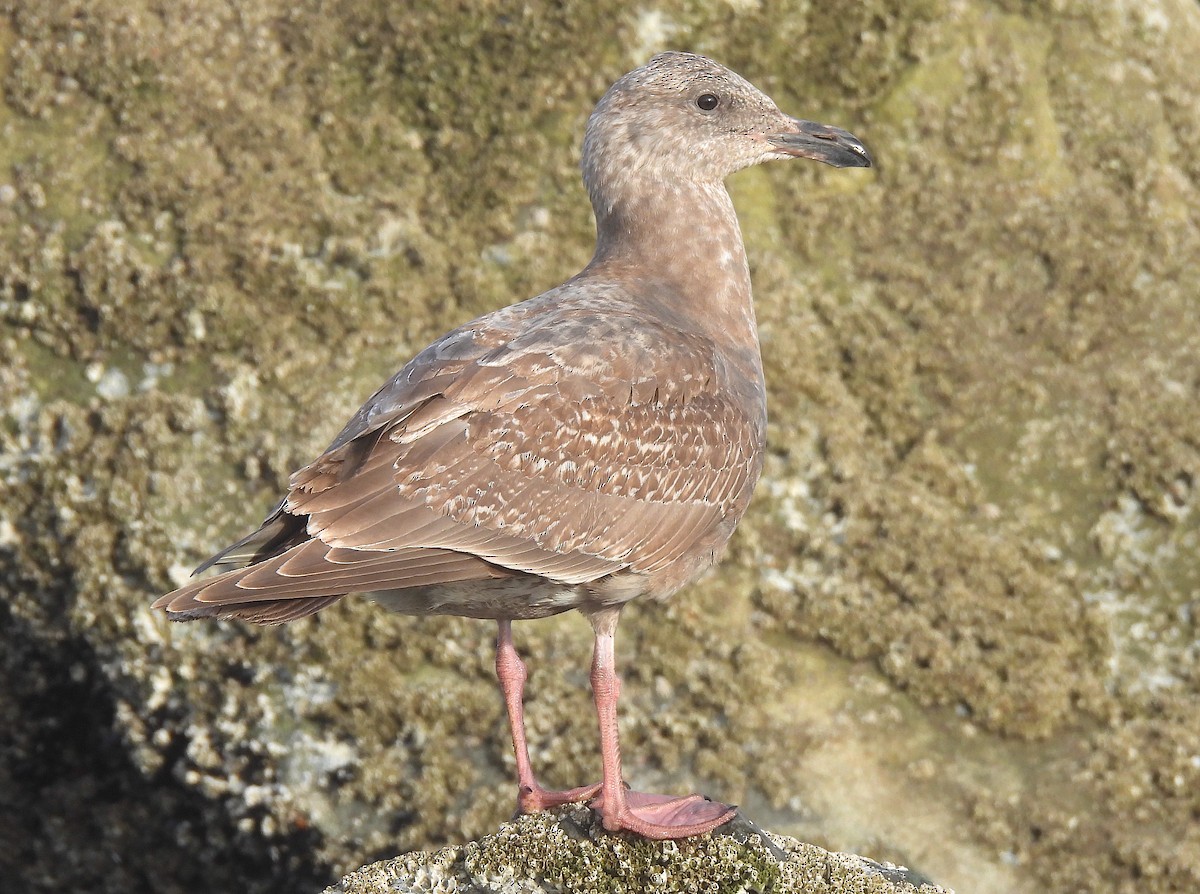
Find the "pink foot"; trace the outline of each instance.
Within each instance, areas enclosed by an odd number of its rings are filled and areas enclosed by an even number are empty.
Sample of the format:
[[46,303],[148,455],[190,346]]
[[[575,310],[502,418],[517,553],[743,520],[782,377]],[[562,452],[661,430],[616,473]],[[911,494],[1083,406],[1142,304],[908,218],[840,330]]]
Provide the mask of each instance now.
[[596,796],[601,790],[601,783],[564,790],[546,790],[535,782],[531,785],[520,785],[518,792],[518,809],[521,814],[537,813],[553,807],[586,801]]
[[590,800],[601,791],[601,783],[560,791],[547,790],[537,782],[531,766],[523,719],[523,693],[528,673],[512,642],[511,621],[500,620],[496,658],[496,669],[503,693],[510,724],[518,777],[518,812],[524,814],[540,812],[553,807]]
[[680,797],[625,791],[619,803],[610,807],[603,794],[591,801],[589,806],[600,812],[606,831],[626,830],[646,838],[656,840],[680,839],[705,834],[734,818],[737,812],[736,807],[713,801],[696,794]]
[[604,608],[589,615],[596,634],[591,680],[600,729],[604,787],[600,795],[588,804],[600,813],[604,828],[609,831],[625,830],[649,839],[658,840],[680,839],[705,834],[734,818],[737,808],[694,795],[678,798],[625,790],[622,779],[617,717],[616,712],[620,683],[615,671],[614,632],[620,608]]

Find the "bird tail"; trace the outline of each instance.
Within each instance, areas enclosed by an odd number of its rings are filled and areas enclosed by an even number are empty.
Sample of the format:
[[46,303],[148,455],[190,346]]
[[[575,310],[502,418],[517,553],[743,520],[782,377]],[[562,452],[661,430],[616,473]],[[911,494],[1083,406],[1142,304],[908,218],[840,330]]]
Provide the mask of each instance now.
[[194,580],[158,599],[152,607],[166,610],[172,619],[187,620],[202,618],[239,619],[269,626],[305,617],[352,593],[373,592],[382,589],[410,588],[510,576],[520,573],[499,567],[471,554],[440,548],[418,548],[376,551],[334,547],[312,539],[249,566],[231,570],[217,576]]
[[221,602],[217,603],[200,601],[197,597],[200,591],[216,583],[227,583],[233,586],[247,569],[238,569],[216,577],[194,581],[157,599],[151,608],[166,610],[171,620],[184,621],[203,619],[236,619],[269,626],[281,624],[311,615],[343,598],[342,594],[268,600],[254,600]]

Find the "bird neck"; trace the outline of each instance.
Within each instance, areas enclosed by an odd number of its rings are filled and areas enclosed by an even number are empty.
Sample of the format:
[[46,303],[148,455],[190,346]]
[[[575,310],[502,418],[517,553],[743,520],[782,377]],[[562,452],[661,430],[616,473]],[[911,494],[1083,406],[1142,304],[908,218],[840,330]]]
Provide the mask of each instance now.
[[659,310],[690,330],[701,332],[725,349],[726,356],[760,379],[761,363],[748,266],[740,228],[732,202],[723,182],[704,183],[685,180],[659,181],[595,202],[597,222],[597,246],[588,273],[651,277],[663,304]]

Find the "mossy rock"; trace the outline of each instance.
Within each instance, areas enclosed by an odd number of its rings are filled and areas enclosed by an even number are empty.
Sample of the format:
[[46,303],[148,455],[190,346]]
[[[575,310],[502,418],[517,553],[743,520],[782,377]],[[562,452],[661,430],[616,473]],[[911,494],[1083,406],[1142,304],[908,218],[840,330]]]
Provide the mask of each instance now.
[[325,894],[390,894],[394,892],[434,892],[438,894],[571,894],[689,894],[696,891],[717,894],[953,894],[919,878],[906,869],[845,854],[836,854],[792,839],[764,832],[740,816],[710,835],[679,841],[657,842],[606,833],[593,812],[584,807],[567,807],[536,815],[521,816],[480,840],[431,852],[413,853],[368,865],[346,876],[339,884],[326,889]]
[[[765,88],[787,112],[847,127],[867,141],[880,164],[867,173],[768,165],[731,179],[751,262],[770,398],[770,455],[756,500],[717,573],[666,606],[631,606],[618,641],[628,773],[640,786],[706,792],[751,806],[774,828],[829,847],[917,865],[946,883],[981,893],[1200,890],[1200,847],[1186,835],[1200,813],[1200,677],[1196,657],[1200,487],[1200,6],[1190,2],[866,1],[852,4],[669,1],[636,10],[617,2],[453,3],[21,0],[0,16],[0,719],[10,738],[0,758],[0,875],[43,888],[102,892],[315,889],[366,858],[482,837],[511,811],[512,764],[491,672],[491,626],[461,619],[397,619],[356,600],[283,631],[219,624],[168,627],[147,605],[269,509],[290,472],[315,456],[367,394],[433,337],[473,315],[530,296],[576,272],[591,252],[591,221],[577,169],[582,124],[612,79],[665,46],[711,53]],[[587,682],[587,624],[570,615],[516,629],[530,668],[530,738],[548,785],[580,785],[598,774]]]

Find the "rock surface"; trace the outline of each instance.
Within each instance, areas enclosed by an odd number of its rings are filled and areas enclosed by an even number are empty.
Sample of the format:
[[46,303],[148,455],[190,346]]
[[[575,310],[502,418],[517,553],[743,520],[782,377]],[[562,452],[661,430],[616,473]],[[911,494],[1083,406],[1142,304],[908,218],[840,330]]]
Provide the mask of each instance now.
[[349,874],[338,884],[327,888],[324,894],[395,894],[399,892],[435,892],[439,894],[630,894],[706,891],[721,894],[954,894],[920,879],[906,869],[852,855],[833,853],[792,839],[764,832],[740,816],[710,836],[674,842],[656,842],[604,833],[594,812],[578,806],[518,818],[480,840],[431,852],[419,852],[373,863]]
[[[668,605],[630,610],[622,621],[627,751],[656,761],[625,768],[632,783],[661,790],[699,790],[743,805],[770,827],[828,848],[896,861],[971,894],[1191,894],[1200,889],[1200,486],[1200,5],[1193,0],[933,0],[649,2],[529,0],[502,15],[495,4],[329,0],[5,0],[0,7],[0,879],[33,891],[166,892],[317,890],[367,858],[479,838],[512,813],[511,760],[491,667],[491,625],[458,620],[414,621],[352,603],[316,621],[266,633],[231,623],[171,628],[147,607],[201,559],[268,510],[288,473],[323,448],[352,409],[418,348],[459,322],[562,281],[587,261],[593,231],[576,163],[584,118],[608,82],[661,47],[699,49],[743,72],[793,112],[850,126],[881,161],[871,173],[754,169],[731,179],[751,263],[769,386],[770,455],[756,499],[718,573]],[[587,625],[570,617],[516,627],[529,666],[533,757],[547,784],[572,785],[597,778],[586,678],[546,669],[587,663]]]

